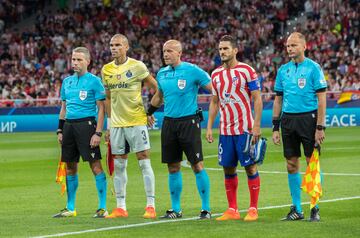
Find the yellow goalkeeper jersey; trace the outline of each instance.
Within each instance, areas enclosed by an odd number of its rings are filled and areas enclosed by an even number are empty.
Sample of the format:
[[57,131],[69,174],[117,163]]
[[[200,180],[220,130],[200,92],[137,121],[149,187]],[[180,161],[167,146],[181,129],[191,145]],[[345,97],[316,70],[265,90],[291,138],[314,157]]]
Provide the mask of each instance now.
[[114,61],[111,62],[103,66],[102,71],[102,79],[106,90],[110,90],[111,96],[111,127],[127,127],[147,124],[147,118],[141,94],[142,88],[142,81],[149,75],[149,71],[143,62],[133,59],[128,57],[125,63],[121,65],[116,65]]

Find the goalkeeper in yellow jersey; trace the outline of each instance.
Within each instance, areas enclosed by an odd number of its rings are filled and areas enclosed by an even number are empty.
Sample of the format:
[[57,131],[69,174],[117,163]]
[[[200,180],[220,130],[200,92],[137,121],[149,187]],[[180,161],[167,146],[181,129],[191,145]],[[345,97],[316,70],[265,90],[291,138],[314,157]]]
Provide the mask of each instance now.
[[128,212],[126,208],[127,160],[127,154],[131,151],[135,152],[143,177],[144,185],[147,201],[144,218],[156,218],[155,205],[155,179],[149,156],[150,145],[149,136],[147,128],[148,120],[153,124],[153,117],[147,117],[143,103],[141,93],[143,80],[145,85],[156,90],[157,86],[156,80],[152,76],[143,62],[134,59],[127,56],[129,45],[127,37],[121,34],[115,34],[110,41],[110,49],[114,60],[102,67],[102,78],[106,91],[106,110],[108,117],[108,128],[105,139],[111,143],[111,153],[115,155],[114,184],[116,194],[117,206],[107,218],[128,217]]

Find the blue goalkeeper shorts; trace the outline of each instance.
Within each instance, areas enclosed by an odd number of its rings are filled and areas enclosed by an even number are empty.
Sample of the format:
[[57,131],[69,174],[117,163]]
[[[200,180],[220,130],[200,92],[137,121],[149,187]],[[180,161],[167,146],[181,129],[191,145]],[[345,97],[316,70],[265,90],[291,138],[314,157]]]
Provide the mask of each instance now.
[[254,162],[251,158],[249,154],[250,147],[251,141],[251,134],[245,133],[241,135],[220,135],[219,142],[218,151],[218,155],[219,165],[226,167],[235,167],[238,165],[238,161],[240,161],[241,166],[245,167],[254,164]]

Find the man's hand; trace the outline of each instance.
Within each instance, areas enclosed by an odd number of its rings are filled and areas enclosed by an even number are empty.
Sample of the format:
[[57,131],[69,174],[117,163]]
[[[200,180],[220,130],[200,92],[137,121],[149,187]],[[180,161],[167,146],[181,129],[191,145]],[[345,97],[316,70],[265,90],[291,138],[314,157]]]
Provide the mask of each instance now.
[[253,145],[257,143],[259,140],[261,136],[261,131],[260,126],[254,126],[252,130],[253,135],[252,142]]
[[212,129],[207,129],[206,136],[206,140],[210,143],[211,143],[215,140],[213,140],[213,136]]
[[58,133],[57,135],[57,139],[59,144],[62,144],[63,136],[63,134],[62,133]]
[[99,146],[101,139],[101,137],[95,134],[91,137],[90,144],[91,148],[95,148],[95,147]]
[[105,142],[109,143],[110,141],[110,130],[108,130],[110,129],[106,130],[105,135]]
[[273,131],[272,139],[274,144],[276,145],[280,145],[281,144],[280,135],[279,131]]
[[325,137],[325,133],[324,130],[316,130],[315,135],[315,142],[320,145],[324,142]]
[[152,128],[155,123],[155,119],[154,115],[150,115],[152,116],[147,116],[147,124],[149,128]]

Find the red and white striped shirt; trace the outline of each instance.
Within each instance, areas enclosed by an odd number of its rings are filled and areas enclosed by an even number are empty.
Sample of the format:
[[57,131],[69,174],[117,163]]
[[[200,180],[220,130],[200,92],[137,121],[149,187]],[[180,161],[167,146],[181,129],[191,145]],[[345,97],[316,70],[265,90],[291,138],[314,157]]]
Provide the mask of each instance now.
[[236,66],[230,69],[227,69],[221,66],[214,70],[211,76],[212,80],[213,95],[218,96],[220,103],[220,135],[239,135],[245,133],[243,132],[251,133],[253,125],[253,118],[251,108],[251,102],[250,100],[251,96],[248,84],[249,82],[257,80],[257,75],[254,69],[250,66],[244,63],[239,62]]

